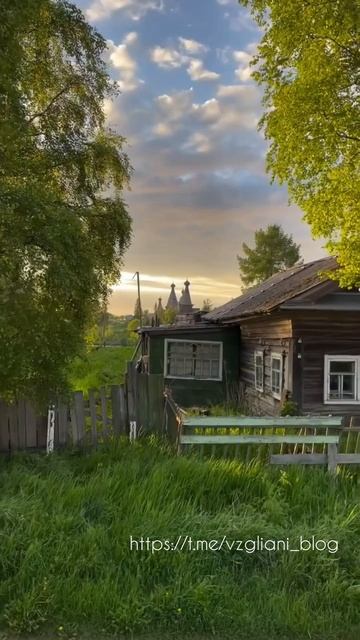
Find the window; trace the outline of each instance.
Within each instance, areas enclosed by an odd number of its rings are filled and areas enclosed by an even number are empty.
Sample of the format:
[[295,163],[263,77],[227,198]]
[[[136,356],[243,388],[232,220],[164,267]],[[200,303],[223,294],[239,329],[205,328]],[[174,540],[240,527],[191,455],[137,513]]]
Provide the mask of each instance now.
[[165,376],[175,378],[205,379],[212,380],[222,380],[222,343],[218,342],[204,341],[192,342],[184,340],[165,340]]
[[360,386],[359,382],[360,364],[360,356],[335,356],[325,355],[324,378],[324,402],[329,404],[332,403],[356,403],[360,402]]
[[274,397],[280,399],[281,395],[282,387],[282,358],[281,354],[271,354],[271,390]]
[[264,356],[263,351],[255,351],[255,387],[257,390],[262,392],[264,389]]

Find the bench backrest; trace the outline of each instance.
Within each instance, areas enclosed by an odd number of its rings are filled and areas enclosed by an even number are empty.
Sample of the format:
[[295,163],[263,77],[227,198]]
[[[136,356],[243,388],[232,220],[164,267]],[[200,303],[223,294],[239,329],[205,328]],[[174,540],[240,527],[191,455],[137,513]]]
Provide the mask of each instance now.
[[281,428],[285,429],[290,428],[319,428],[341,430],[343,426],[343,417],[311,417],[307,416],[285,417],[249,417],[227,416],[212,417],[202,416],[194,416],[183,420],[183,428],[187,431],[191,429],[213,429],[236,428],[242,429],[269,428]]

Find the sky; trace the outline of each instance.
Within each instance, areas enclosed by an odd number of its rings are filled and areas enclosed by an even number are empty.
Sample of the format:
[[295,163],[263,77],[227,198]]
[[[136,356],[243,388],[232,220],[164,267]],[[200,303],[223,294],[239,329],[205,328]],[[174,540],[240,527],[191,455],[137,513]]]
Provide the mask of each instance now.
[[133,312],[137,293],[134,272],[139,270],[142,306],[152,311],[156,300],[161,297],[165,305],[173,282],[179,295],[185,279],[190,279],[193,304],[200,308],[204,299],[209,299],[217,306],[241,294],[241,283],[237,260],[243,241],[252,245],[254,230],[278,223],[300,243],[303,259],[310,260],[325,255],[321,243],[313,241],[300,211],[293,205],[289,206],[287,189],[271,183],[265,170],[266,142],[257,124],[262,112],[261,90],[250,76],[249,64],[261,35],[250,15],[234,0],[78,0],[77,4],[108,41],[106,58],[111,76],[119,83],[121,94],[114,100],[104,102],[108,125],[127,138],[126,151],[134,168],[131,190],[123,193],[133,222],[133,242],[125,257],[121,280],[114,288],[108,310],[119,315]]

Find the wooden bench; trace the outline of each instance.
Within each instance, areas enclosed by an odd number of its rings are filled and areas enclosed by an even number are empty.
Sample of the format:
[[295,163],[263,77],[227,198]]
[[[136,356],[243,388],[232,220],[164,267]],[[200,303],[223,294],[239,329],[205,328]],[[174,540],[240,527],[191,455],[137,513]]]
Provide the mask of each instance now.
[[[288,417],[244,417],[232,416],[210,417],[202,416],[183,419],[179,434],[179,454],[189,446],[220,445],[227,447],[231,445],[281,445],[281,452],[270,456],[270,463],[283,465],[294,464],[327,464],[329,471],[334,474],[338,463],[353,463],[360,464],[360,454],[338,454],[339,442],[343,426],[343,417],[308,417],[304,416]],[[283,451],[285,445],[294,445],[294,451],[290,453]],[[322,445],[323,453],[315,452],[316,445]],[[300,445],[303,453],[295,453]],[[282,435],[275,432],[283,429]],[[297,432],[288,434],[289,429]],[[311,447],[311,453],[305,450]],[[270,429],[271,433],[263,433]],[[256,429],[260,433],[253,433]],[[318,433],[325,430],[323,434]]]

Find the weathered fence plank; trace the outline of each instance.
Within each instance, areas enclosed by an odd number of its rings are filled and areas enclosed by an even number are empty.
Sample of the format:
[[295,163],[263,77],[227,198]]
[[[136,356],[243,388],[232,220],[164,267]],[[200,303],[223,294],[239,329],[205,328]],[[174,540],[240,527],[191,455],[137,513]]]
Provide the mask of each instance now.
[[119,385],[111,385],[111,393],[112,415],[112,422],[114,433],[117,437],[121,432],[121,424],[120,401],[120,390]]
[[136,413],[136,371],[132,362],[129,362],[127,366],[126,380],[127,396],[128,418],[129,422],[132,421],[136,421],[137,418]]
[[344,454],[338,453],[336,457],[336,460],[338,464],[356,464],[360,465],[360,454],[358,453],[349,454],[349,453]]
[[270,464],[281,465],[303,464],[307,465],[322,464],[327,464],[328,459],[326,454],[318,454],[312,453],[308,454],[304,453],[305,454],[272,454],[270,457]]
[[101,409],[102,423],[102,433],[104,438],[107,438],[109,433],[108,426],[107,409],[107,405],[106,390],[103,386],[100,390]]
[[148,380],[149,376],[143,373],[139,373],[137,377],[136,386],[136,420],[138,433],[144,433],[148,430],[149,414],[149,387]]
[[120,430],[121,434],[125,435],[129,433],[128,424],[128,415],[126,397],[126,392],[125,385],[121,384],[119,388],[120,415],[120,426],[121,424]]
[[164,408],[164,397],[163,393],[164,389],[164,377],[160,374],[152,374],[147,376],[148,380],[148,392],[147,396],[148,400],[147,423],[147,430],[159,435],[161,434],[162,420]]
[[96,447],[97,445],[97,426],[96,405],[96,401],[95,396],[96,390],[92,389],[88,391],[89,399],[90,416],[91,422],[91,437],[92,445]]
[[76,391],[74,394],[74,404],[76,420],[76,430],[77,428],[76,442],[73,444],[80,444],[80,445],[84,443],[85,429],[85,419],[84,400],[83,391]]
[[71,424],[72,442],[72,446],[76,446],[79,444],[78,431],[76,414],[75,409],[76,408],[72,407],[70,409]]
[[17,402],[17,405],[15,405],[15,409],[17,414],[17,418],[18,426],[17,425],[18,433],[18,449],[23,451],[26,447],[26,405],[25,400],[22,399]]
[[34,406],[30,401],[26,401],[26,447],[32,449],[37,447],[37,418]]
[[303,444],[301,443],[309,444],[316,443],[337,444],[340,436],[326,436],[310,435],[306,436],[286,435],[270,435],[272,436],[263,435],[181,435],[181,442],[183,445],[198,444],[282,444],[280,443],[289,444]]
[[6,403],[0,401],[0,452],[8,452],[9,450],[10,437],[9,435],[8,412],[8,407]]
[[67,444],[68,430],[68,409],[67,405],[63,402],[59,400],[58,407],[57,415],[58,421],[57,419],[58,425],[58,439],[56,443],[59,447],[63,447]]
[[14,404],[8,407],[9,432],[10,442],[10,446],[11,450],[18,450],[19,448],[18,432],[17,413],[17,408]]
[[317,418],[313,417],[263,417],[227,416],[212,417],[202,416],[197,417],[184,419],[184,427],[196,427],[197,429],[206,428],[252,428],[256,427],[271,428],[284,428],[295,427],[300,430],[304,426],[318,428],[322,427],[326,428],[342,429],[343,417],[321,417]]

